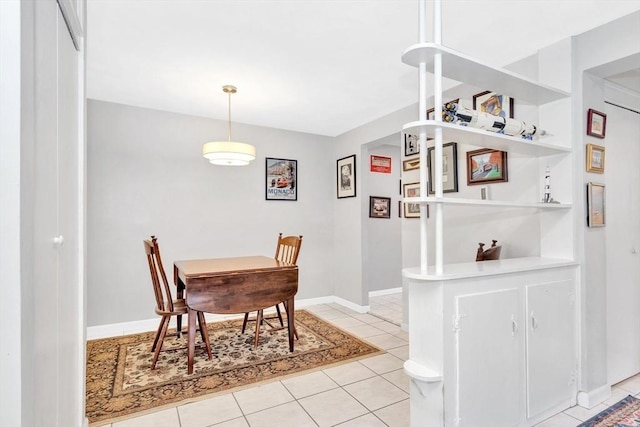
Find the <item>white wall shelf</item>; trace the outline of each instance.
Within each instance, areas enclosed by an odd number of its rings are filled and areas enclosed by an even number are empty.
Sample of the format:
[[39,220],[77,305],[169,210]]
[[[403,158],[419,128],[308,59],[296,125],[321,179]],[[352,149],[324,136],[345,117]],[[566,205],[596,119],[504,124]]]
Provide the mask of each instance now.
[[558,209],[568,209],[572,207],[572,204],[558,203],[526,202],[514,201],[490,200],[469,199],[449,197],[438,198],[436,197],[409,197],[403,199],[407,203],[425,204],[464,205],[495,207],[507,207],[526,208],[547,209],[551,210]]
[[410,134],[418,134],[421,132],[426,132],[428,138],[433,138],[436,128],[442,128],[443,138],[449,140],[477,146],[533,156],[541,156],[568,153],[571,153],[571,148],[543,142],[544,137],[531,140],[506,135],[475,128],[431,120],[425,120],[423,121],[416,121],[408,123],[403,126],[403,132]]
[[540,105],[568,97],[570,93],[545,85],[507,70],[489,65],[447,47],[434,43],[418,43],[407,48],[402,55],[402,62],[417,67],[422,63],[426,64],[426,69],[433,69],[435,54],[442,54],[442,75],[457,81],[505,94],[516,99],[520,102],[526,102],[535,105]]

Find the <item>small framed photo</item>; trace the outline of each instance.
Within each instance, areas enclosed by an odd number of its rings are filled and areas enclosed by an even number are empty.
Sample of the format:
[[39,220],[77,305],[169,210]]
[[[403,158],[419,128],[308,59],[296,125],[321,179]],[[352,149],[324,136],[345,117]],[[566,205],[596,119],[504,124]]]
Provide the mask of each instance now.
[[587,135],[592,136],[603,139],[605,138],[606,126],[606,114],[589,108],[587,119]]
[[[457,162],[457,143],[453,142],[443,144],[443,159],[442,172],[443,192],[445,193],[458,191]],[[428,182],[428,186],[429,194],[435,194],[435,147],[430,147],[428,150],[428,155],[427,159],[430,176]]]
[[370,205],[369,218],[390,218],[390,198],[386,197],[370,196]]
[[473,96],[473,109],[477,111],[484,112],[496,116],[507,118],[514,118],[514,99],[504,95],[489,91],[484,91]]
[[587,186],[588,218],[587,216],[588,227],[601,227],[605,226],[605,185],[603,184],[589,182]]
[[297,201],[297,160],[270,158],[266,158],[266,166],[265,168],[266,182],[265,190],[266,200],[284,200]]
[[[427,120],[435,120],[435,106],[434,108],[428,109],[427,112]],[[457,99],[452,100],[445,104],[459,103],[459,98]]]
[[389,174],[391,173],[392,165],[392,158],[387,156],[374,155],[370,155],[370,171],[373,172]]
[[353,155],[342,158],[337,161],[336,177],[337,187],[337,198],[347,198],[356,196],[356,156],[354,153]]
[[403,161],[403,171],[409,171],[414,169],[418,169],[420,166],[420,161],[419,157],[415,157],[413,158],[407,159]]
[[467,185],[475,185],[502,182],[508,182],[507,152],[491,149],[480,149],[467,152]]
[[[404,218],[420,218],[420,205],[417,203],[412,203],[404,202]],[[410,197],[420,197],[420,186],[419,181],[415,183],[410,183],[404,184],[403,191],[403,195],[405,198]]]
[[419,154],[419,135],[413,135],[404,133],[404,152],[405,156],[411,156],[415,154]]
[[605,147],[600,146],[592,144],[587,144],[586,159],[586,171],[596,173],[604,173],[605,161]]

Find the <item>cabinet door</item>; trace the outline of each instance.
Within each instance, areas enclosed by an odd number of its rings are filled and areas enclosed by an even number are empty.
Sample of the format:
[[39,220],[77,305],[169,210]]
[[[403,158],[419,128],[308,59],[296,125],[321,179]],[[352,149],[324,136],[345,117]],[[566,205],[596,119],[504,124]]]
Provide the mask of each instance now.
[[493,292],[463,295],[455,298],[456,314],[456,348],[457,376],[456,380],[457,419],[455,423],[461,426],[486,427],[514,426],[518,424],[520,415],[523,390],[521,369],[524,347],[519,328],[519,289],[507,289]]
[[568,280],[528,286],[526,287],[527,333],[527,355],[526,359],[527,391],[527,416],[530,418],[565,403],[569,407],[575,386],[574,370],[575,358],[575,288],[573,280]]

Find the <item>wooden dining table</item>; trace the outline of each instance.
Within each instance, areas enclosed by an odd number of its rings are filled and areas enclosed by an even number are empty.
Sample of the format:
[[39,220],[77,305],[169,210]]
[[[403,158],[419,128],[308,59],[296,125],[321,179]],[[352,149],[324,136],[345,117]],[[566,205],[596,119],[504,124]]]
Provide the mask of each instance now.
[[177,287],[177,294],[179,298],[183,295],[188,309],[188,374],[193,373],[197,311],[220,314],[240,314],[268,308],[286,300],[289,346],[291,353],[294,348],[294,298],[298,288],[298,267],[266,256],[244,256],[239,257],[186,260],[174,262],[174,282]]

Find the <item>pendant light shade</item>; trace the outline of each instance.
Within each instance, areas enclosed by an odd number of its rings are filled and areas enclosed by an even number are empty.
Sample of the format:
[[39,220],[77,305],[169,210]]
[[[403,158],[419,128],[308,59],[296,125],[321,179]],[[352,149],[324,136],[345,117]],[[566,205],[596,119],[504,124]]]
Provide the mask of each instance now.
[[246,143],[231,141],[231,94],[238,92],[235,86],[225,85],[222,90],[229,95],[228,118],[228,141],[220,141],[208,142],[203,145],[203,155],[211,163],[215,165],[232,166],[241,166],[248,165],[255,157],[256,151],[254,146]]

